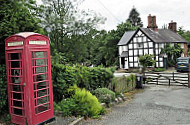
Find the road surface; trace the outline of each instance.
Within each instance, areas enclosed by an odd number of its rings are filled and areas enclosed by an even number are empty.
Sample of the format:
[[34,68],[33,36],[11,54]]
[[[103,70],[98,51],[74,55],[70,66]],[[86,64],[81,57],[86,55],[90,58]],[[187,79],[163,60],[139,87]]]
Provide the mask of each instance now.
[[190,89],[186,87],[170,86],[172,87],[166,86],[146,85],[145,90],[143,93],[136,94],[133,100],[129,103],[125,102],[112,108],[112,111],[98,120],[90,120],[81,122],[80,125],[186,125],[190,125]]

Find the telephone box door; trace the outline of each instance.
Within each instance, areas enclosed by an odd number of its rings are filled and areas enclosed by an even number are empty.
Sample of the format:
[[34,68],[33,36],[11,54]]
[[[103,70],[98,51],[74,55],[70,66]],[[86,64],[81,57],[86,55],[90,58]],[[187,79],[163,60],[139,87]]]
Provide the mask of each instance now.
[[45,118],[46,120],[49,114],[51,118],[52,117],[53,103],[53,98],[52,87],[49,83],[51,82],[51,71],[50,58],[50,54],[47,49],[41,49],[39,50],[30,50],[30,53],[32,57],[31,59],[32,63],[32,78],[33,78],[31,83],[33,84],[33,90],[34,95],[31,100],[33,100],[34,106],[34,117],[33,121],[36,121],[36,123],[40,123],[39,122],[44,120]]
[[23,60],[22,62],[23,55],[23,51],[21,50],[17,50],[13,51],[7,51],[7,53],[6,53],[8,58],[6,60],[8,65],[7,66],[7,71],[8,87],[9,103],[10,109],[9,107],[12,122],[15,123],[21,124],[25,124],[26,121],[25,120],[24,95],[25,90],[24,89],[23,68]]

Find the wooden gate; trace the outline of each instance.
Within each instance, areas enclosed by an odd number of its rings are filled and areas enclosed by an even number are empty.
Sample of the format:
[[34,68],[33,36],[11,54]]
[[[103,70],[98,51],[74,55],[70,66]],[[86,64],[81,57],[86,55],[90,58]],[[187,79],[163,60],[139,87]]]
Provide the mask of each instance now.
[[153,72],[149,73],[147,72],[145,73],[146,81],[145,83],[148,84],[164,85],[171,86],[187,86],[188,88],[188,73],[171,72],[170,73],[168,72],[169,73],[165,72]]

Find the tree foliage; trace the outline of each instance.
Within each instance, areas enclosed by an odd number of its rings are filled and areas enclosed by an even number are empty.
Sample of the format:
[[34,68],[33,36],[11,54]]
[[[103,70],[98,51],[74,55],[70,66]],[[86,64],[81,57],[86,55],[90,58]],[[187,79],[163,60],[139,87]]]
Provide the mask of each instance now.
[[182,28],[184,27],[179,27],[179,30],[177,31],[178,33],[179,34],[186,40],[189,42],[190,42],[190,31],[186,31]]
[[175,66],[176,62],[176,59],[180,57],[183,52],[183,50],[179,44],[175,44],[172,46],[171,44],[167,44],[164,46],[165,47],[161,49],[161,53],[164,54],[166,54],[168,58],[168,66],[173,67],[171,66]]
[[154,56],[152,55],[144,54],[146,55],[143,55],[139,57],[139,61],[140,65],[141,65],[145,68],[149,66],[154,66],[155,62],[154,58],[153,60]]
[[135,7],[134,6],[130,12],[129,16],[127,20],[128,21],[130,22],[132,26],[139,27],[143,27],[143,24],[141,20],[139,12],[137,11]]
[[[106,33],[105,31],[101,31],[101,34],[97,35],[95,38],[96,41],[99,41],[98,44],[95,49],[94,56],[93,56],[96,60],[92,63],[95,63],[97,65],[103,64],[105,66],[113,66],[118,65],[118,47],[117,45],[119,41],[123,35],[126,31],[136,30],[137,27],[131,26],[131,25],[127,20],[126,22],[122,22],[122,23],[118,25],[116,30],[112,30]],[[97,52],[99,53],[96,53]]]
[[93,32],[97,25],[103,23],[104,19],[98,16],[93,12],[86,12],[78,9],[79,0],[44,0],[44,13],[42,14],[43,20],[43,25],[47,32],[47,34],[50,38],[52,51],[52,55],[55,56],[57,52],[58,53],[64,53],[61,55],[64,55],[67,62],[76,63],[81,63],[86,61],[89,57],[88,48],[91,44],[91,40],[92,38]]
[[139,57],[139,62],[142,67],[142,71],[140,72],[144,75],[142,76],[145,76],[145,71],[147,67],[154,66],[156,61],[154,60],[154,56],[152,55],[146,54]]
[[0,64],[4,64],[5,62],[5,56],[4,58],[5,52],[5,38],[7,38],[9,36],[19,32],[37,32],[43,34],[45,33],[39,24],[40,20],[38,17],[38,15],[41,10],[40,8],[36,7],[37,6],[34,0],[0,0],[0,35],[1,33],[0,38],[0,55],[1,53],[0,60]]

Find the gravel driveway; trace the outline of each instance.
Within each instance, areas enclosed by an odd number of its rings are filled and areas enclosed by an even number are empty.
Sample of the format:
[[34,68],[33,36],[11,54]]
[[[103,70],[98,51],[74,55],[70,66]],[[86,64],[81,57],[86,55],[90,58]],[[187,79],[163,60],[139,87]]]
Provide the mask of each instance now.
[[185,125],[190,124],[190,90],[189,88],[173,86],[170,87],[166,86],[146,85],[145,90],[143,93],[136,94],[134,99],[129,103],[125,102],[122,104],[118,105],[113,108],[111,112],[104,116],[99,120],[91,120],[85,121],[80,123],[80,125]]

